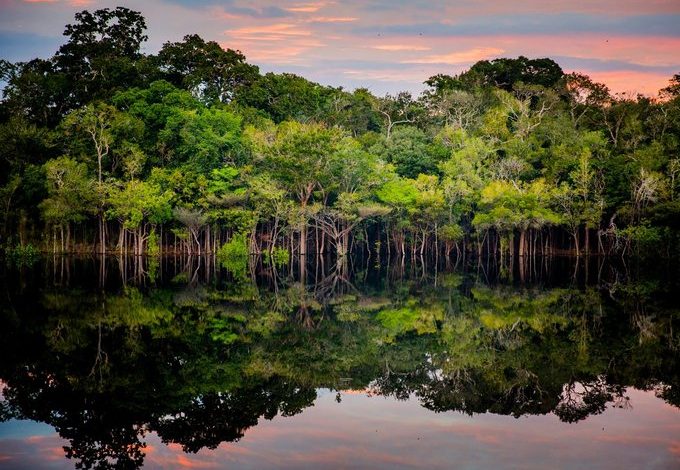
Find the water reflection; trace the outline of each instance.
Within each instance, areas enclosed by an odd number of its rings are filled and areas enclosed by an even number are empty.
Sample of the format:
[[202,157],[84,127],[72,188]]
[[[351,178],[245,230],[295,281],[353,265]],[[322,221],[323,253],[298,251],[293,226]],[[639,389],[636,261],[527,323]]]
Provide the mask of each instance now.
[[243,438],[264,420],[300,414],[318,401],[319,389],[325,389],[340,402],[352,391],[416,403],[423,412],[457,411],[469,415],[523,416],[551,414],[566,423],[582,422],[610,407],[629,408],[631,387],[652,392],[674,408],[680,406],[677,286],[656,269],[651,276],[627,266],[595,259],[588,262],[561,259],[499,269],[492,263],[439,268],[422,264],[349,261],[341,265],[321,259],[310,260],[305,267],[256,264],[224,268],[210,258],[145,260],[140,258],[93,260],[57,258],[32,268],[3,271],[4,296],[0,304],[0,379],[3,385],[0,420],[28,419],[52,425],[65,441],[63,454],[82,468],[118,467],[133,468],[144,464],[150,438],[192,454]]

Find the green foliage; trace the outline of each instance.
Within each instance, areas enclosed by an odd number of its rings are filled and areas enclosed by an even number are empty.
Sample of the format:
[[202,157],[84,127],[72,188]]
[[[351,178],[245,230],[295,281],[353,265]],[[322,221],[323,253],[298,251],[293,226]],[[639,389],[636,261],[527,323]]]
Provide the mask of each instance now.
[[245,56],[239,51],[229,49],[225,50],[215,41],[204,41],[199,35],[186,35],[181,42],[172,43],[168,42],[164,44],[157,57],[158,63],[163,72],[164,78],[175,85],[189,90],[205,103],[226,102],[232,101],[243,87],[250,86],[258,77],[258,67],[246,63]]
[[160,252],[160,246],[159,242],[158,237],[155,230],[152,230],[149,234],[147,241],[147,252],[146,250],[147,255],[151,257],[155,257],[159,256]]
[[493,180],[481,191],[480,205],[481,211],[476,214],[472,222],[474,226],[482,230],[486,230],[493,227],[501,232],[505,232],[515,229],[525,230],[529,228],[541,227],[560,223],[561,219],[559,214],[551,209],[552,195],[544,180],[537,180],[528,185],[524,184],[518,185],[503,180]]
[[125,228],[137,230],[144,221],[153,224],[158,224],[170,219],[172,213],[170,202],[173,196],[170,192],[161,190],[159,186],[149,182],[133,180],[119,186],[110,186],[107,200],[111,207],[107,212],[109,217],[120,220]]
[[52,225],[60,225],[71,222],[79,223],[85,220],[93,211],[98,199],[94,182],[90,175],[86,163],[79,163],[67,156],[48,161],[44,166],[46,176],[48,197],[41,202],[40,206],[45,220]]
[[458,225],[444,225],[439,230],[439,234],[442,239],[448,241],[457,242],[463,239],[465,235],[463,228]]
[[16,245],[12,247],[7,247],[5,250],[6,261],[10,264],[17,266],[31,266],[39,260],[40,256],[39,250],[31,244],[25,245]]
[[[612,95],[607,87],[578,72],[566,75],[552,59],[506,58],[479,61],[457,76],[438,74],[425,81],[429,88],[417,98],[407,91],[378,98],[362,87],[352,92],[320,85],[293,74],[260,73],[241,53],[195,35],[164,44],[157,56],[142,53],[146,23],[141,13],[120,7],[79,12],[65,30],[66,42],[51,59],[16,63],[0,60],[0,72],[6,84],[0,109],[0,237],[45,243],[45,227],[64,231],[67,240],[76,223],[86,238],[96,229],[107,248],[133,230],[140,250],[163,224],[183,242],[183,250],[209,252],[214,233],[250,233],[269,253],[292,233],[304,251],[313,225],[344,255],[353,246],[378,246],[385,241],[403,251],[418,244],[422,253],[435,251],[439,235],[445,242],[476,241],[476,231],[491,231],[491,238],[506,243],[516,234],[551,235],[550,240],[563,240],[558,231],[568,232],[578,253],[580,240],[598,232],[599,251],[621,250],[616,234],[641,247],[644,239],[659,240],[669,252],[678,230],[675,212],[680,176],[680,105],[675,75],[658,99]],[[647,227],[659,237],[645,236],[635,227]]]
[[521,56],[516,59],[504,58],[495,59],[490,61],[484,60],[477,62],[467,71],[461,74],[457,79],[467,87],[484,86],[491,86],[512,91],[515,84],[519,83],[551,87],[556,85],[563,76],[563,72],[560,66],[550,58],[531,59]]
[[654,250],[654,247],[657,247],[662,240],[662,232],[660,228],[656,227],[652,227],[645,225],[632,225],[634,226],[629,226],[623,229],[619,232],[621,236],[628,240],[639,250],[645,251],[650,250]]
[[235,274],[244,276],[248,265],[249,256],[248,241],[245,234],[238,233],[233,236],[231,240],[222,245],[218,251],[217,256],[223,266]]
[[437,173],[439,160],[431,141],[423,131],[414,126],[397,126],[389,138],[382,141],[371,147],[369,151],[387,162],[392,163],[400,177],[415,178],[421,173],[428,174]]
[[386,330],[386,336],[385,341],[391,342],[395,340],[398,336],[406,333],[415,331],[419,335],[436,333],[437,329],[437,323],[443,319],[443,311],[437,307],[410,304],[402,308],[381,310],[375,317]]
[[268,255],[265,259],[265,263],[271,263],[275,266],[280,268],[288,264],[290,260],[290,254],[289,250],[284,248],[275,247],[272,251],[270,256]]

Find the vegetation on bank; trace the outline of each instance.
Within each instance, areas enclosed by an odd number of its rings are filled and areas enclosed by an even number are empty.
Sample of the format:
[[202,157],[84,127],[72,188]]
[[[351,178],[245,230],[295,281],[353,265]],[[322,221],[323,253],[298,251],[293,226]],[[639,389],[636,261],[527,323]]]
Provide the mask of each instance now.
[[407,93],[377,97],[364,88],[350,92],[320,85],[291,74],[263,74],[240,53],[194,35],[164,45],[157,55],[141,54],[146,24],[141,14],[121,7],[79,13],[65,31],[66,41],[52,58],[18,63],[0,62],[4,91],[0,109],[0,244],[13,250],[30,244],[54,252],[184,253],[201,254],[235,250],[245,244],[249,254],[347,253],[359,249],[372,253],[449,256],[467,252],[522,256],[563,252],[586,253],[677,252],[680,209],[677,180],[680,175],[680,73],[654,98],[613,94],[604,86],[579,73],[565,74],[552,59],[502,59],[478,62],[460,76],[438,75],[426,80],[427,90],[416,98]]

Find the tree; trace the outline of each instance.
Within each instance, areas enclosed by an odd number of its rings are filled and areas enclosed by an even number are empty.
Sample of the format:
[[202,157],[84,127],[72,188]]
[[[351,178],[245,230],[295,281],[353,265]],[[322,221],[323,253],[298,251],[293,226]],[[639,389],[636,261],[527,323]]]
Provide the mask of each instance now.
[[368,132],[379,132],[382,124],[382,117],[379,112],[375,109],[374,104],[377,98],[364,88],[357,88],[351,94],[339,89],[335,90],[330,102],[329,109],[323,120],[332,126],[337,125],[347,130],[355,137],[359,136]]
[[260,222],[268,222],[271,227],[267,236],[269,244],[268,252],[271,257],[285,222],[292,219],[292,215],[295,210],[294,202],[289,199],[286,189],[283,184],[276,180],[270,175],[266,173],[260,175],[256,175],[251,178],[248,183],[249,187],[252,192],[253,203],[255,210]]
[[484,231],[492,228],[501,233],[507,234],[517,229],[520,233],[519,246],[519,256],[529,255],[532,246],[530,237],[536,233],[527,233],[530,229],[535,230],[540,229],[547,225],[556,225],[560,223],[560,216],[552,210],[551,205],[553,196],[543,180],[539,179],[529,184],[521,184],[498,180],[491,181],[481,192],[480,205],[480,211],[475,214],[472,224],[478,229]]
[[[174,218],[182,224],[189,230],[190,236],[190,244],[193,245],[194,240],[197,248],[196,253],[201,256],[201,244],[199,238],[199,231],[205,226],[208,221],[207,216],[199,209],[194,209],[183,207],[176,207],[173,212]],[[189,252],[193,252],[193,248],[192,250]]]
[[72,107],[69,101],[69,84],[67,76],[57,68],[53,60],[34,59],[30,61],[12,64],[4,60],[0,61],[0,69],[2,80],[6,82],[3,92],[3,105],[14,115],[25,119],[34,124],[52,127],[57,125],[66,112]]
[[393,128],[400,124],[415,123],[418,116],[422,111],[418,105],[413,99],[410,93],[406,92],[402,92],[394,96],[388,95],[375,101],[375,106],[377,111],[384,116],[384,127],[388,141],[391,137]]
[[609,89],[603,84],[592,81],[592,79],[586,75],[575,72],[563,76],[564,88],[569,108],[569,112],[572,123],[575,128],[581,124],[582,119],[588,115],[593,113],[606,104],[610,97]]
[[322,202],[327,196],[327,184],[329,176],[329,166],[334,154],[338,151],[338,145],[342,138],[342,133],[335,129],[331,129],[315,124],[302,124],[294,122],[285,122],[275,128],[262,132],[252,132],[252,139],[256,149],[274,178],[287,188],[299,204],[300,255],[307,254],[307,227],[310,214],[310,205],[315,191],[319,191]]
[[265,112],[274,122],[278,123],[292,119],[302,122],[321,122],[327,114],[336,90],[310,81],[302,77],[288,73],[278,74],[268,73],[259,77],[249,86],[240,88],[235,100],[237,108],[254,108]]
[[386,235],[388,239],[388,251],[389,249],[389,241],[390,235],[397,252],[404,256],[406,252],[406,233],[407,229],[411,228],[411,217],[415,211],[418,198],[418,190],[415,180],[403,178],[395,175],[384,183],[376,191],[376,196],[379,201],[384,204],[390,209],[388,223],[388,231]]
[[87,106],[69,114],[62,124],[67,134],[71,134],[76,140],[70,144],[74,146],[80,144],[87,156],[86,161],[90,162],[90,152],[94,152],[96,160],[97,190],[99,194],[99,209],[98,213],[99,227],[99,253],[106,253],[106,228],[104,215],[105,195],[104,181],[105,171],[104,165],[108,164],[113,170],[117,163],[113,152],[114,146],[118,144],[122,147],[125,135],[139,131],[139,123],[129,116],[106,104],[99,102]]
[[669,81],[669,85],[661,90],[660,91],[660,96],[665,99],[672,99],[677,98],[680,94],[680,74],[674,74],[672,78]]
[[362,150],[358,142],[350,138],[345,138],[338,145],[338,150],[331,155],[329,170],[333,183],[331,187],[335,195],[332,207],[326,205],[313,215],[316,224],[330,239],[331,243],[335,246],[338,256],[343,257],[348,254],[350,245],[350,236],[358,225],[366,219],[387,215],[389,209],[371,200],[373,193],[385,180],[387,171],[383,162],[371,154]]
[[556,62],[549,58],[529,59],[520,55],[517,59],[505,58],[478,61],[467,71],[461,74],[457,79],[469,86],[495,87],[508,91],[512,91],[517,83],[521,82],[526,85],[538,85],[549,88],[555,86],[564,74],[561,68]]
[[[67,156],[48,161],[44,166],[46,174],[48,196],[40,204],[44,219],[48,224],[55,228],[59,227],[61,234],[61,241],[60,248],[62,252],[70,249],[71,224],[85,221],[96,206],[97,196],[97,188],[88,173],[87,165]],[[56,231],[55,229],[53,246],[56,252]],[[66,237],[63,230],[66,229]]]
[[167,150],[167,158],[173,166],[188,165],[200,172],[207,174],[212,170],[228,163],[234,163],[239,158],[241,135],[240,121],[239,117],[225,110],[216,108],[202,109],[196,110],[186,110],[176,109],[168,118],[163,129],[158,133],[158,144]]
[[170,219],[172,194],[167,191],[163,191],[158,185],[138,180],[132,180],[122,184],[114,184],[108,187],[107,202],[110,208],[107,212],[108,217],[117,219],[121,225],[118,249],[122,252],[127,252],[125,232],[133,234],[133,253],[138,256],[145,254],[145,244],[157,225]]
[[400,176],[411,178],[415,178],[420,174],[430,174],[438,172],[439,155],[428,136],[421,130],[412,126],[403,126],[395,129],[390,138],[382,139],[367,150],[375,154],[387,162],[392,163]]
[[451,126],[467,130],[471,130],[476,124],[482,112],[482,102],[480,98],[474,94],[466,91],[455,89],[446,89],[442,91],[431,93],[425,93],[423,96],[430,117],[434,119],[437,124],[446,127]]
[[227,103],[233,100],[238,94],[242,87],[251,86],[260,75],[257,67],[246,63],[246,58],[240,51],[229,49],[224,49],[216,42],[203,40],[199,35],[186,35],[181,42],[166,42],[161,49],[157,57],[158,62],[165,79],[176,86],[189,90],[197,97],[206,103],[220,102]]
[[109,97],[118,89],[125,88],[138,83],[140,79],[137,63],[141,59],[140,48],[142,43],[147,40],[145,19],[140,13],[124,7],[112,9],[107,8],[96,10],[92,13],[86,10],[75,14],[76,22],[66,26],[64,34],[68,39],[66,43],[60,47],[54,58],[58,70],[66,76],[69,82],[70,93],[69,108],[76,108],[92,100]]

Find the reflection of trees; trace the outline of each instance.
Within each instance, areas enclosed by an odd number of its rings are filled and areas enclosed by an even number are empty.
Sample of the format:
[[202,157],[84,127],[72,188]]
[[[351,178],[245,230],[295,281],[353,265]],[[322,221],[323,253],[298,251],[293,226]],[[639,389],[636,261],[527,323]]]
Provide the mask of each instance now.
[[239,440],[248,428],[256,425],[260,416],[270,420],[278,415],[291,416],[299,413],[305,408],[311,406],[316,398],[316,391],[312,388],[299,388],[297,384],[285,381],[277,378],[267,380],[237,389],[234,393],[226,392],[209,393],[192,399],[191,402],[173,414],[160,419],[152,426],[166,443],[171,442],[181,444],[185,452],[197,452],[203,448],[213,449],[223,442],[229,442]]
[[235,279],[221,273],[202,285],[197,268],[181,264],[177,273],[159,273],[168,280],[167,287],[129,286],[89,287],[48,289],[27,282],[19,294],[12,292],[0,306],[0,380],[7,384],[0,410],[0,419],[27,418],[49,423],[70,443],[65,453],[84,468],[140,466],[144,459],[143,434],[155,430],[164,442],[180,443],[188,453],[240,438],[262,418],[295,415],[313,403],[317,388],[360,389],[399,399],[414,397],[426,408],[437,412],[455,410],[470,414],[491,412],[516,416],[554,412],[564,422],[576,422],[612,406],[626,407],[626,387],[651,390],[671,404],[680,406],[677,323],[678,312],[671,289],[652,282],[632,282],[621,276],[611,283],[585,289],[491,286],[464,275],[438,275],[436,284],[417,271],[414,279],[381,277],[372,283],[359,281],[344,268],[318,266],[304,283],[288,273],[266,277],[264,288],[248,277]]
[[602,379],[596,379],[589,382],[572,382],[565,385],[558,404],[553,411],[562,421],[571,423],[579,421],[584,419],[591,415],[601,414],[604,411],[608,403],[614,402],[614,406],[623,408],[628,406],[628,399],[625,395],[625,388],[617,384],[608,384]]

